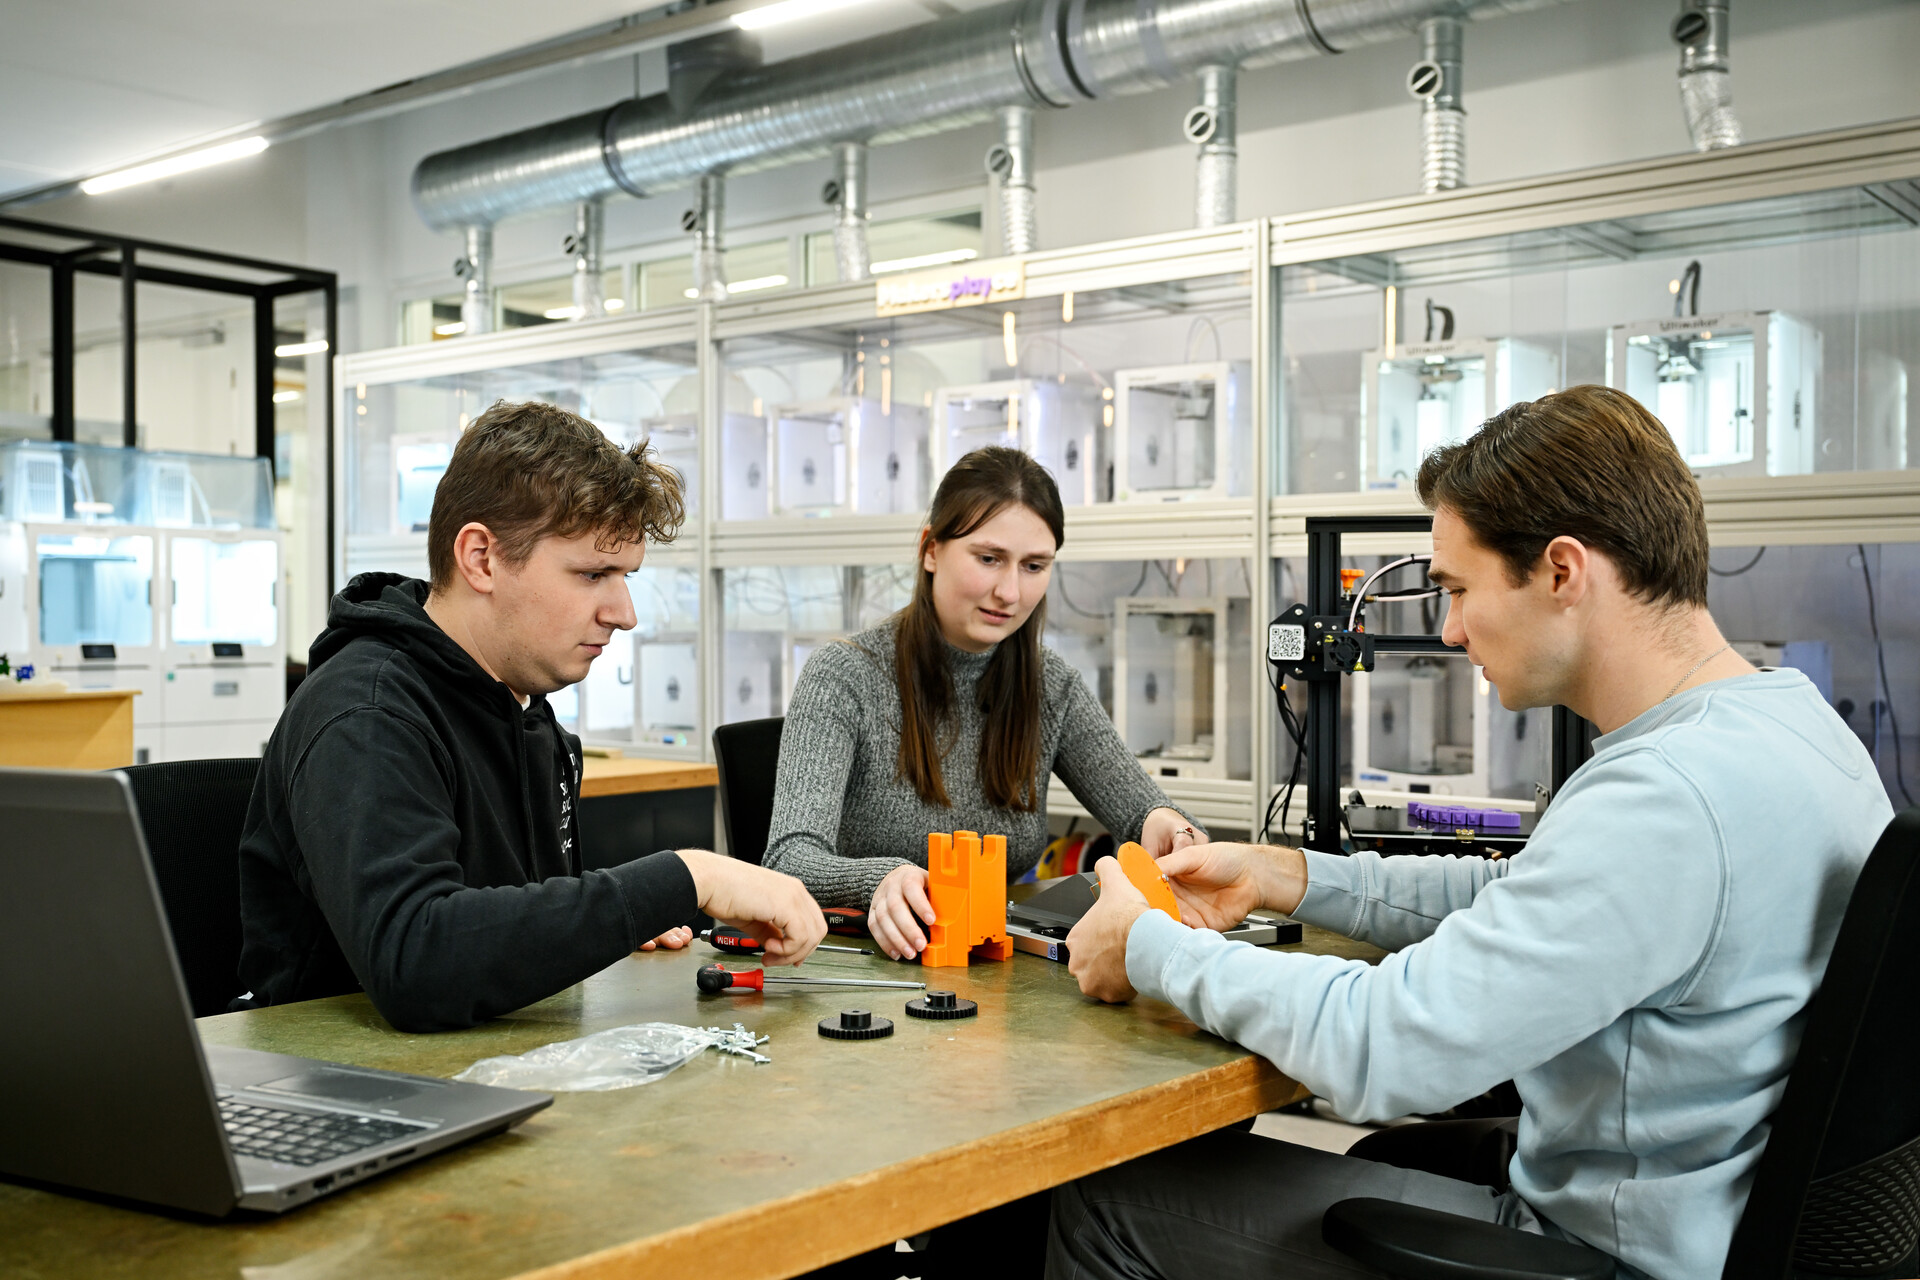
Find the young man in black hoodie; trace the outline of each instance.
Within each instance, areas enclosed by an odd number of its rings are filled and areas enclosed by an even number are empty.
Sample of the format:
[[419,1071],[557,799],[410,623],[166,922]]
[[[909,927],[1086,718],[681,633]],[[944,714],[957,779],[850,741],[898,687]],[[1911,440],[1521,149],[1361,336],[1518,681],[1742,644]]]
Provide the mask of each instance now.
[[683,926],[699,909],[765,937],[768,963],[799,963],[825,935],[825,919],[798,879],[701,850],[660,851],[605,870],[582,871],[575,804],[581,770],[579,739],[561,730],[544,696],[581,680],[614,632],[637,622],[624,578],[641,564],[646,540],[671,541],[684,517],[680,478],[637,447],[624,453],[590,422],[547,404],[495,404],[463,433],[436,493],[427,534],[431,584],[385,572],[359,575],[332,601],[328,628],[310,649],[310,673],[288,705],[264,754],[241,847],[244,1008],[363,990],[393,1026],[412,1032],[462,1028],[552,995],[655,940],[684,946]]

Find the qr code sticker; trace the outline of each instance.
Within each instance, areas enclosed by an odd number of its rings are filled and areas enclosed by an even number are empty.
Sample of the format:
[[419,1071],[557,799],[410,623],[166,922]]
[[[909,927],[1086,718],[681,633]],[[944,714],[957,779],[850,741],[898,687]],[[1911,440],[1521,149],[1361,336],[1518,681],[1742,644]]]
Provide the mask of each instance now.
[[1269,630],[1268,659],[1277,662],[1303,660],[1306,651],[1305,628],[1299,625],[1273,624]]

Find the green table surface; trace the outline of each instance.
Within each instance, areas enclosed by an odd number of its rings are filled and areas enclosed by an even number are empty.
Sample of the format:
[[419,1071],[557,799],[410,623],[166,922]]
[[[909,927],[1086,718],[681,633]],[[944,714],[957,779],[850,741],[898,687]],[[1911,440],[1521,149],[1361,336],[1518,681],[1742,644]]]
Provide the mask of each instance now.
[[[396,1033],[359,994],[200,1020],[205,1041],[445,1077],[480,1059],[635,1022],[746,1026],[770,1037],[768,1066],[709,1052],[650,1085],[606,1093],[567,1093],[518,1128],[397,1170],[278,1218],[245,1215],[213,1223],[0,1182],[0,1274],[9,1277],[235,1277],[239,1280],[383,1280],[388,1277],[629,1276],[762,1280],[791,1275],[1142,1154],[1293,1100],[1302,1091],[1265,1062],[1202,1031],[1162,1002],[1106,1006],[1082,998],[1065,967],[1022,952],[1007,961],[929,971],[876,958],[817,953],[803,973],[925,980],[980,1003],[978,1018],[934,1023],[904,1017],[905,990],[820,989],[706,997],[695,990],[694,969],[718,957],[701,941],[684,951],[635,955],[556,996],[468,1031],[421,1036]],[[851,1006],[895,1019],[894,1036],[864,1043],[819,1037],[816,1021]],[[1296,949],[1371,959],[1375,950],[1311,928]]]

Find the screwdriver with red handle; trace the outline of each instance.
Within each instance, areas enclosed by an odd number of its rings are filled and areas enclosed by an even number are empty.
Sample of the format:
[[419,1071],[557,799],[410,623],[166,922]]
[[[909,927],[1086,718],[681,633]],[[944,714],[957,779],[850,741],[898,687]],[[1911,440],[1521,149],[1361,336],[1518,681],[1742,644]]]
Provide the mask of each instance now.
[[700,991],[709,994],[734,991],[764,990],[767,983],[807,985],[925,989],[926,984],[906,981],[816,978],[768,973],[764,970],[733,970],[722,964],[716,963],[698,969],[697,984]]
[[[764,951],[764,942],[736,926],[717,925],[711,929],[703,931],[700,936],[718,950],[730,954],[757,955]],[[815,950],[865,955],[874,955],[873,951],[869,949],[819,944]]]

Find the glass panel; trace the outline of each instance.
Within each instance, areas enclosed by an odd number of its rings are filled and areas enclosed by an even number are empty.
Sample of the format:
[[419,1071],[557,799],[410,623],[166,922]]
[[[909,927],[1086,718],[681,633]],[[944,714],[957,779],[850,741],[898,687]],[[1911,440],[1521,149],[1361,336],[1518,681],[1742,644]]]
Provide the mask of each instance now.
[[433,298],[410,300],[402,304],[399,345],[417,345],[460,336],[466,331],[461,316],[462,298],[457,293]]
[[164,527],[231,528],[273,528],[273,474],[268,458],[194,454],[149,452],[139,455],[139,473],[145,512],[142,522]]
[[878,624],[910,601],[915,581],[911,565],[843,567],[810,566],[741,568],[724,570],[723,670],[721,674],[722,722],[727,723],[783,715],[795,681],[806,661],[819,646]]
[[1251,594],[1248,562],[1241,559],[1177,560],[1056,564],[1049,592],[1045,643],[1073,666],[1114,720],[1124,740],[1151,775],[1176,778],[1249,778],[1251,753]]
[[[867,234],[871,274],[878,275],[973,260],[982,256],[985,247],[980,209],[973,208],[926,216],[869,222]],[[808,286],[836,282],[839,278],[832,231],[808,234],[805,244]]]
[[682,747],[699,743],[700,691],[698,680],[699,573],[694,566],[644,565],[626,578],[637,621],[633,631],[617,631],[581,683],[550,697],[557,715],[589,741]]
[[767,422],[767,444],[728,452],[729,466],[765,466],[773,482],[767,510],[776,515],[813,516],[920,512],[950,462],[987,443],[1025,448],[1053,473],[1067,504],[1250,496],[1250,295],[1246,276],[1232,275],[856,323],[729,341],[724,350],[728,411]]
[[271,645],[277,641],[277,593],[278,557],[275,543],[265,540],[231,542],[175,537],[170,542],[170,569],[173,585],[169,627],[172,643],[187,645],[220,642]]
[[15,441],[0,445],[0,516],[20,522],[99,524],[149,523],[146,489],[141,482],[141,453],[116,447],[72,443]]
[[550,402],[591,419],[622,446],[652,438],[664,459],[687,479],[689,513],[699,510],[693,415],[699,404],[693,343],[678,346],[566,359],[394,383],[356,386],[348,394],[346,478],[348,575],[379,569],[426,576],[424,538],[435,492],[462,430],[497,400]]
[[1895,808],[1910,806],[1920,772],[1920,544],[1868,545],[1729,547],[1713,551],[1708,603],[1721,630],[1747,659],[1757,664],[1802,670],[1868,748]]
[[1438,444],[1462,437],[1505,406],[1568,385],[1600,382],[1627,390],[1663,420],[1695,471],[1705,478],[1904,468],[1912,465],[1908,380],[1920,350],[1920,231],[1864,190],[1845,189],[1295,266],[1282,270],[1282,447],[1276,450],[1278,491],[1310,494],[1408,486],[1422,456]]
[[40,643],[48,645],[108,644],[137,647],[153,644],[152,608],[153,538],[146,536],[105,536],[76,534],[38,536]]
[[[573,298],[573,278],[569,275],[502,287],[497,292],[501,329],[508,329],[538,326],[576,319],[578,314]],[[602,271],[601,282],[602,294],[608,313],[618,313],[625,308],[623,271],[618,267]]]
[[18,439],[51,439],[51,384],[41,352],[51,350],[51,310],[47,269],[8,262],[0,264],[0,328],[8,336],[0,349],[0,443]]

